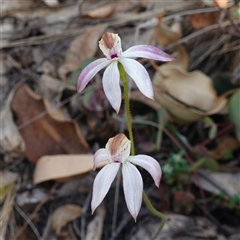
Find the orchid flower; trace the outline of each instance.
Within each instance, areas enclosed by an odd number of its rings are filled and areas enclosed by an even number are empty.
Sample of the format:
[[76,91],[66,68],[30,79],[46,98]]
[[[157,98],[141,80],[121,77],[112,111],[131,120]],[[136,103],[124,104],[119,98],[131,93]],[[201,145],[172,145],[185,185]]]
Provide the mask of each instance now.
[[169,55],[161,50],[155,47],[147,45],[139,45],[131,47],[127,51],[122,52],[121,43],[121,38],[116,34],[107,32],[103,34],[102,38],[99,42],[99,46],[106,58],[101,58],[91,63],[86,67],[82,71],[79,76],[78,80],[78,84],[77,88],[79,92],[83,91],[91,79],[101,70],[106,67],[107,67],[103,75],[103,89],[107,98],[112,106],[117,113],[119,111],[121,103],[121,90],[119,82],[120,80],[120,74],[118,68],[118,61],[122,64],[126,72],[133,80],[136,84],[140,91],[148,98],[153,99],[153,90],[151,81],[147,72],[145,68],[137,61],[131,58],[145,58],[152,59],[165,62],[172,61],[174,58]]
[[159,187],[160,180],[161,176],[161,169],[159,163],[153,158],[147,155],[143,155],[129,156],[130,154],[131,141],[123,134],[119,134],[114,137],[109,139],[106,145],[106,148],[102,148],[97,151],[94,156],[94,168],[95,170],[99,162],[108,160],[108,164],[103,167],[95,178],[93,186],[93,193],[91,205],[92,211],[93,213],[95,210],[103,200],[109,190],[111,185],[117,174],[120,167],[122,165],[123,186],[125,198],[128,210],[135,220],[135,221],[141,206],[142,201],[143,185],[143,181],[140,173],[135,165],[140,166],[149,172],[152,177],[154,181],[156,186]]

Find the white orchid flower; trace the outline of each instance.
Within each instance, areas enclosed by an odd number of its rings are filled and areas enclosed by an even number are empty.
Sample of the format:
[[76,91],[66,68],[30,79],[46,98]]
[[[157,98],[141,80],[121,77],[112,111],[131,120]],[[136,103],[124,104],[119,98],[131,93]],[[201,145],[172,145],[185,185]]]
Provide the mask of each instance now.
[[120,75],[118,68],[118,61],[122,64],[126,72],[133,80],[136,84],[140,91],[148,98],[153,99],[153,90],[151,81],[147,72],[145,68],[137,61],[131,58],[145,58],[152,59],[165,62],[172,61],[174,58],[169,55],[161,50],[155,47],[147,45],[139,45],[131,47],[127,51],[122,52],[121,43],[121,38],[116,34],[107,32],[103,34],[102,38],[99,42],[99,46],[106,58],[101,58],[91,63],[86,67],[82,71],[79,76],[78,80],[78,84],[77,88],[79,92],[83,91],[91,79],[101,70],[106,67],[107,67],[103,75],[103,89],[107,98],[112,106],[117,113],[119,111],[121,103]]
[[159,163],[155,159],[151,157],[146,155],[142,155],[130,156],[130,151],[131,143],[128,139],[124,134],[119,134],[114,137],[109,139],[106,145],[106,148],[99,149],[94,156],[94,168],[95,170],[99,162],[108,160],[108,164],[103,167],[97,175],[94,181],[93,188],[93,193],[91,205],[92,211],[93,213],[95,210],[103,200],[109,190],[111,185],[117,174],[120,167],[122,165],[123,188],[127,207],[130,213],[136,221],[136,219],[140,209],[142,201],[143,185],[143,181],[140,173],[137,168],[134,164],[139,166],[143,168],[149,172],[152,177],[154,181],[156,186],[159,187],[161,175],[161,169]]

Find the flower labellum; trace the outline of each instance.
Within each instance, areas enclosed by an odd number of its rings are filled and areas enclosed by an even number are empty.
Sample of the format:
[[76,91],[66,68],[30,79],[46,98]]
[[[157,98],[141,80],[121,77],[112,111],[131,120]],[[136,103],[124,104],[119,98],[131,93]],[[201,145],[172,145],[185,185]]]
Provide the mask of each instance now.
[[125,198],[128,210],[135,220],[135,222],[140,209],[142,201],[143,181],[140,173],[135,165],[137,165],[143,168],[149,172],[152,177],[154,181],[156,186],[159,187],[161,175],[161,169],[159,163],[155,159],[151,157],[146,155],[142,155],[130,156],[130,151],[131,143],[128,139],[124,134],[119,134],[114,137],[109,139],[106,145],[106,148],[99,149],[94,156],[94,170],[101,161],[108,161],[108,164],[103,167],[95,178],[93,186],[93,193],[91,205],[92,211],[93,213],[95,210],[103,200],[109,190],[111,185],[117,174],[119,170],[120,166],[122,166],[123,185],[124,193]]
[[131,58],[146,58],[165,62],[172,61],[174,58],[169,55],[161,50],[155,47],[148,45],[139,45],[131,47],[122,53],[121,40],[117,34],[107,32],[103,34],[102,38],[99,42],[99,46],[103,53],[106,58],[101,58],[91,63],[86,67],[82,71],[79,76],[78,80],[78,84],[77,88],[79,93],[84,90],[86,86],[93,77],[101,70],[106,67],[103,76],[103,89],[110,103],[117,113],[119,111],[121,103],[120,75],[118,68],[118,61],[122,64],[126,72],[133,80],[136,84],[140,91],[148,98],[153,99],[153,90],[151,81],[147,72],[145,68],[137,61]]

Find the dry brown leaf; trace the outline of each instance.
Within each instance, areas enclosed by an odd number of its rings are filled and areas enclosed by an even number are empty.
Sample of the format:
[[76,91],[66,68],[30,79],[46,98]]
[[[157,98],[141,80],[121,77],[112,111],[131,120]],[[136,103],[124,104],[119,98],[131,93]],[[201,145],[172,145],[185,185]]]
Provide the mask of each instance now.
[[63,155],[45,156],[41,157],[37,163],[35,168],[34,177],[34,184],[37,184],[45,181],[52,180],[64,181],[78,177],[89,171],[93,170],[93,155],[81,154],[77,154],[79,155]]
[[[169,72],[167,72],[165,76],[169,76],[171,74],[174,78],[164,79],[164,86],[166,87],[168,94],[174,97],[179,101],[184,103],[194,108],[204,111],[209,111],[214,106],[215,100],[217,97],[215,90],[213,89],[211,79],[199,71],[195,71],[190,73],[185,73],[176,68],[175,69],[171,68]],[[166,72],[163,70],[163,75]]]
[[102,19],[109,18],[114,14],[116,9],[116,5],[111,4],[107,4],[107,5],[101,7],[90,11],[82,15],[83,18],[92,19]]
[[158,72],[154,75],[153,81],[155,86],[154,89],[154,95],[156,100],[167,110],[169,114],[174,120],[180,124],[185,124],[193,122],[205,116],[212,114],[218,113],[224,108],[227,103],[227,99],[224,97],[218,97],[216,92],[213,88],[211,79],[200,71],[196,71],[189,73],[179,67],[173,66],[168,66],[168,64],[165,64],[160,67]]
[[[46,74],[41,75],[41,76],[37,86],[36,87],[36,91],[41,97],[45,98],[54,106],[56,106],[60,104],[60,100],[62,96],[64,90],[67,90],[73,93],[73,94],[76,93],[76,87],[67,84]],[[59,108],[62,110],[63,110],[63,108]]]
[[[158,67],[157,71],[153,79],[154,87],[154,96],[157,102],[161,104],[167,111],[173,120],[180,124],[185,124],[193,122],[207,115],[218,113],[226,113],[227,100],[225,96],[218,97],[216,92],[213,87],[211,79],[200,71],[196,71],[189,73],[187,71],[189,63],[189,58],[187,53],[182,45],[175,46],[178,54],[177,59],[171,62],[169,62]],[[176,41],[180,38],[181,34],[180,22],[178,20],[171,28],[161,25],[159,31],[159,35],[158,39],[160,44],[164,46],[172,43]]]
[[173,68],[180,68],[184,70],[188,70],[189,62],[189,58],[188,54],[185,49],[182,45],[177,45],[175,48],[177,56],[175,60],[167,63],[168,69],[170,65]]
[[160,45],[161,46],[165,46],[174,42],[178,40],[182,35],[181,24],[180,19],[174,23],[171,27],[169,27],[163,23],[162,22],[158,30],[157,35],[157,40]]
[[206,27],[213,24],[217,23],[220,15],[220,12],[213,12],[209,13],[201,13],[189,15],[188,18],[189,23],[194,29],[198,30]]
[[211,79],[203,73],[199,71],[195,71],[190,73],[186,71],[188,68],[189,58],[187,53],[182,45],[178,45],[176,48],[178,55],[177,59],[171,62],[169,62],[160,66],[155,74],[153,79],[154,87],[154,94],[156,101],[162,105],[167,111],[171,119],[180,124],[184,124],[193,122],[205,116],[217,113],[226,114],[226,109],[227,101],[226,96],[222,96],[218,97],[216,92],[213,87]]
[[25,155],[25,144],[23,139],[17,127],[14,122],[11,107],[11,103],[16,90],[20,87],[17,84],[12,90],[8,96],[8,98],[0,112],[0,123],[1,121],[0,130],[1,134],[0,135],[0,147],[11,155],[11,157],[18,158]]
[[133,91],[132,91],[130,95],[130,99],[133,100],[141,102],[157,110],[161,108],[161,106],[157,101],[153,101],[153,100],[148,98],[139,91],[137,90]]
[[100,38],[102,35],[105,29],[105,27],[101,27],[97,26],[98,27],[93,27],[87,30],[82,34],[78,36],[72,41],[70,46],[67,52],[68,58],[68,59],[71,58],[71,60],[66,60],[66,62],[58,68],[58,73],[59,77],[63,80],[67,80],[67,74],[71,72],[72,72],[80,67],[80,63],[86,59],[93,57],[98,47],[97,43]]
[[20,125],[28,123],[28,124],[20,129],[20,132],[26,144],[26,155],[31,162],[36,163],[39,158],[44,155],[67,154],[76,154],[87,153],[89,149],[88,145],[81,133],[76,122],[65,117],[62,112],[52,106],[47,100],[42,98],[31,90],[27,85],[22,85],[16,92],[12,102],[12,108],[16,115],[18,121]]
[[61,229],[65,226],[70,222],[81,216],[82,212],[82,208],[79,206],[72,204],[67,204],[58,208],[53,212],[52,217],[52,230],[57,234],[55,235],[60,236],[61,234]]

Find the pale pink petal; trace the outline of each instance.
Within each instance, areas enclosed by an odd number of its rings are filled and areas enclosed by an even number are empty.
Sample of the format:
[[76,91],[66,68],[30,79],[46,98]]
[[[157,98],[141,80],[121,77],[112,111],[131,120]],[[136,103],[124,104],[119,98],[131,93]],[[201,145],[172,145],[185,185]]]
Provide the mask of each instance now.
[[85,67],[80,74],[78,78],[77,89],[79,93],[84,89],[89,82],[99,71],[108,66],[111,62],[112,61],[105,59],[107,58],[101,58],[97,60],[96,60]]
[[121,57],[126,58],[146,58],[161,61],[166,62],[174,60],[174,58],[158,48],[148,45],[139,45],[131,47],[122,53]]
[[116,163],[111,163],[113,164],[109,164],[103,167],[97,175],[94,181],[93,188],[93,192],[91,206],[92,212],[92,214],[95,210],[103,200],[109,190],[112,183],[116,176],[120,166],[120,164]]
[[125,198],[128,210],[135,220],[135,222],[140,209],[142,201],[143,185],[143,181],[140,173],[136,167],[132,164],[128,162],[124,163],[122,168],[123,180],[123,185]]
[[131,143],[125,135],[121,133],[112,138],[109,139],[106,145],[106,148],[107,150],[111,156],[113,162],[115,162],[124,163],[129,156],[130,154]]
[[120,82],[120,75],[118,69],[118,62],[116,61],[112,61],[112,62],[106,69],[103,75],[103,86],[104,92],[110,103],[116,112],[118,113],[120,108],[121,102],[121,90],[119,80]]
[[102,148],[98,150],[97,151],[94,155],[94,169],[95,171],[98,164],[99,163],[103,161],[109,161],[107,162],[112,163],[112,161],[111,156],[110,156],[108,151],[106,149]]
[[156,186],[159,187],[161,176],[162,174],[160,166],[158,162],[153,158],[149,156],[145,155],[135,155],[137,156],[132,156],[128,157],[127,161],[129,161],[136,165],[140,166],[150,173],[150,174],[154,180]]
[[153,92],[152,83],[148,74],[146,70],[140,63],[135,60],[131,59],[121,58],[119,61],[121,62],[126,72],[135,82],[140,91],[147,97],[151,99],[153,99]]

